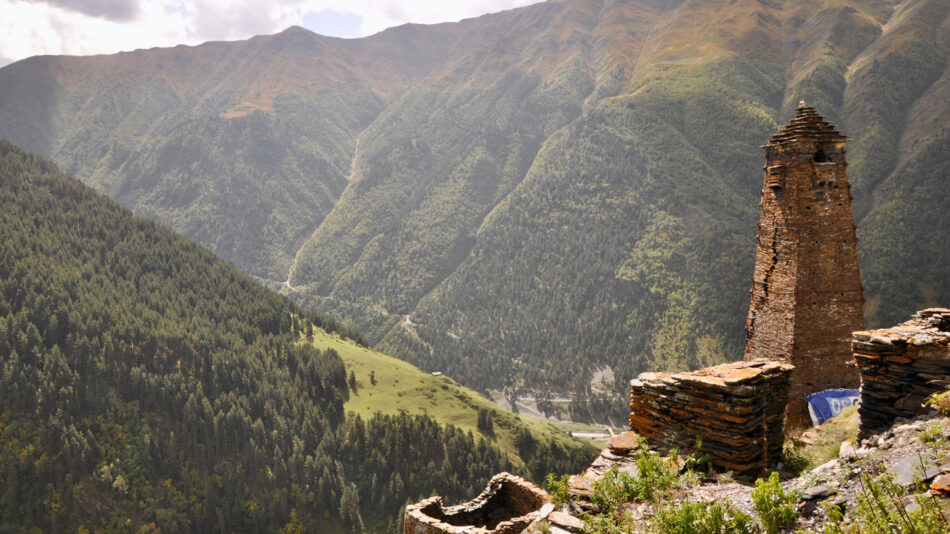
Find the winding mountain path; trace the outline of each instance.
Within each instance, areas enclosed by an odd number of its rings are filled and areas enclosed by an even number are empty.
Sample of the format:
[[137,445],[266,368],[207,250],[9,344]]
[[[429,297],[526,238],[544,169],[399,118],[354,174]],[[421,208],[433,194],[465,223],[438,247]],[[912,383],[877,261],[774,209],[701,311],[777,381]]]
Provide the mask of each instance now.
[[[291,282],[292,276],[299,261],[300,254],[306,245],[319,228],[319,224],[311,234],[310,238],[305,240],[298,249],[292,262],[288,270],[287,277],[282,286],[287,288],[293,292],[300,292],[294,288]],[[350,164],[350,171],[347,177],[347,183],[352,182],[356,171],[356,166],[358,159],[360,142],[363,135],[369,127],[369,126],[356,135],[354,151]]]
[[416,329],[416,324],[411,321],[410,315],[405,315],[402,323],[402,327],[412,336],[423,344],[429,351],[430,357],[434,357],[435,351],[431,344],[424,340],[418,333]]

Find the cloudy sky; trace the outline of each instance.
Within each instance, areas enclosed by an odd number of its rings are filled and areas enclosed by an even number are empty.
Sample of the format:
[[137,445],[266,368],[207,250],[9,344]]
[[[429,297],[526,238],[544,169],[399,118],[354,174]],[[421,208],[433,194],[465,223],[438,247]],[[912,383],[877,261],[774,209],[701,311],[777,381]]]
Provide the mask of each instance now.
[[292,25],[299,25],[321,34],[342,37],[358,37],[373,34],[386,28],[408,22],[429,23],[452,21],[534,3],[540,0],[175,0],[0,0],[0,66],[34,55],[45,54],[87,55],[180,44],[197,44],[211,40],[241,40],[255,35],[276,33]]

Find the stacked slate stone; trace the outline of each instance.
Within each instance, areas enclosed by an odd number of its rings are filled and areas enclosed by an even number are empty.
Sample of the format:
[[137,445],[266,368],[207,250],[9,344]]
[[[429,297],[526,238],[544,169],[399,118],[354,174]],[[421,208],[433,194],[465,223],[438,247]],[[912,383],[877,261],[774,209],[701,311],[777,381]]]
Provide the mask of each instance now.
[[812,108],[801,103],[794,119],[765,145],[766,161],[750,306],[746,326],[745,360],[766,359],[780,360],[796,365],[789,394],[788,420],[793,426],[811,423],[805,398],[808,394],[833,388],[856,388],[860,380],[851,363],[852,357],[849,342],[852,331],[863,329],[863,292],[858,261],[857,244],[845,155],[846,138]]
[[[785,362],[766,360],[754,360],[720,365],[691,372],[673,374],[646,372],[631,382],[632,395],[631,400],[630,429],[646,438],[651,448],[664,451],[674,448],[684,452],[708,454],[714,468],[755,476],[780,461],[784,439],[784,417],[793,366]],[[696,451],[697,439],[701,440],[702,450]]]
[[608,443],[608,447],[602,450],[600,454],[582,475],[572,475],[569,480],[569,491],[577,498],[576,503],[581,509],[588,510],[593,509],[592,499],[594,484],[601,479],[608,470],[615,467],[622,473],[635,477],[639,474],[635,453],[640,446],[641,440],[635,432],[628,431],[612,437]]
[[920,405],[931,394],[950,389],[950,308],[931,308],[916,313],[911,320],[891,328],[854,332],[852,336],[852,350],[861,378],[860,435],[864,437],[886,430],[898,418],[912,418],[928,410]]
[[[542,515],[542,510],[550,501],[550,496],[543,490],[520,477],[504,472],[494,476],[481,494],[471,501],[450,507],[444,507],[440,496],[434,496],[406,507],[404,515],[404,534],[519,534]],[[550,514],[554,507],[552,505],[543,510],[545,514]]]

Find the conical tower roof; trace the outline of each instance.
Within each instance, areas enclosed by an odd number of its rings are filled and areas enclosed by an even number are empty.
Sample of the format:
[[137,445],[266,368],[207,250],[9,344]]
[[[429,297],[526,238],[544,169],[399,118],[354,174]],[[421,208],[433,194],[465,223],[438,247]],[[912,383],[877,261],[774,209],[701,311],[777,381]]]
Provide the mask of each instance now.
[[828,122],[812,107],[806,106],[802,100],[796,110],[796,115],[787,126],[771,137],[767,146],[784,144],[798,140],[807,140],[840,144],[847,142],[847,137],[841,134],[834,125]]

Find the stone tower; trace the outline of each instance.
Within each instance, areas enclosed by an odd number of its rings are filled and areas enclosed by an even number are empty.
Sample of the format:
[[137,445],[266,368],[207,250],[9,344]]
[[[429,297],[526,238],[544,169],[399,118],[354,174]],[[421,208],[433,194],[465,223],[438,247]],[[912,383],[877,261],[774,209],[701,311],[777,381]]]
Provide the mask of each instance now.
[[863,293],[857,255],[857,240],[852,213],[850,188],[846,173],[845,146],[848,140],[812,108],[801,102],[793,120],[765,144],[766,162],[751,300],[746,329],[745,360],[761,358],[786,361],[794,365],[787,412],[787,424],[800,425],[810,422],[804,396],[827,388],[858,387],[858,372],[849,365],[851,332],[863,329]]

